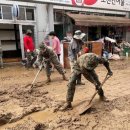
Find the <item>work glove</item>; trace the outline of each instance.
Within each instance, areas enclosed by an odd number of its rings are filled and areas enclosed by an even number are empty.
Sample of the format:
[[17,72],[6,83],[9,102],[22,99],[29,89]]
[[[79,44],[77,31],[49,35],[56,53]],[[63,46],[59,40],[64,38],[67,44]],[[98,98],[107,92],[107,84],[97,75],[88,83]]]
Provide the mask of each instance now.
[[32,68],[37,68],[37,65],[35,64],[31,65],[34,67]]
[[39,64],[35,63],[31,66],[33,66],[33,68],[39,68]]
[[37,66],[39,67],[39,70],[42,70],[43,66],[44,65]]
[[28,50],[27,48],[27,52],[30,52],[29,48]]
[[111,71],[108,71],[107,75],[108,75],[112,76],[113,74],[114,73],[110,70]]

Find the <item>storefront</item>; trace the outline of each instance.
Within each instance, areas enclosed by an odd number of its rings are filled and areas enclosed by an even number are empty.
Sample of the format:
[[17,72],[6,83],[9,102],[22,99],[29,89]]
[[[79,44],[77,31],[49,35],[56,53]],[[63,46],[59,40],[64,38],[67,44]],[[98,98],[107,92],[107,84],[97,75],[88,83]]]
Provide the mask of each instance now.
[[[8,2],[8,3],[3,1],[3,4],[1,1],[0,8],[0,42],[2,47],[3,53],[4,62],[15,62],[20,61],[23,56],[24,58],[24,56],[23,37],[27,29],[30,28],[34,33],[36,25],[35,16],[35,8],[32,3],[30,6],[29,6],[12,4]],[[35,40],[34,34],[33,32],[34,42]]]
[[[81,29],[88,33],[88,40],[95,40],[105,35],[105,36],[109,36],[113,37],[112,35],[118,39],[124,38],[123,39],[127,40],[127,38],[126,36],[128,32],[127,33],[127,29],[130,25],[129,24],[125,25],[125,22],[123,22],[119,25],[117,21],[119,17],[123,18],[119,20],[123,20],[124,17],[125,18],[129,18],[130,10],[130,1],[128,0],[31,0],[33,1],[28,0],[29,2],[42,3],[52,4],[53,6],[53,10],[54,18],[51,22],[54,24],[54,28],[61,40],[64,36],[65,36],[66,32],[70,31],[74,32],[75,29]],[[79,14],[83,14],[87,16],[93,16],[94,14],[94,17],[98,16],[103,16],[103,18],[101,18],[102,21],[101,25],[98,20],[101,19],[98,17],[96,20],[96,18],[89,22],[84,20],[85,24],[83,23],[82,25],[78,23],[76,27],[71,26],[76,24],[74,23],[76,22],[71,22],[65,17],[66,13]],[[71,18],[75,21],[75,18],[73,17]],[[111,17],[111,21],[110,21],[108,20],[110,17]],[[21,1],[26,1],[24,0],[18,0]],[[119,32],[117,31],[114,30],[119,30]],[[105,23],[106,20],[108,21]],[[112,25],[111,22],[112,21]]]
[[127,36],[128,34],[127,28],[129,28],[130,26],[130,21],[129,17],[130,11],[130,1],[125,0],[123,1],[113,1],[101,0],[95,1],[95,3],[88,2],[87,0],[85,1],[79,0],[81,1],[76,1],[74,0],[72,3],[72,7],[67,6],[63,5],[62,6],[58,5],[55,5],[53,6],[54,10],[54,24],[56,25],[59,23],[63,25],[62,27],[64,28],[63,33],[64,36],[66,33],[67,32],[73,32],[78,29],[82,30],[83,32],[88,34],[88,41],[97,40],[105,36],[116,39],[118,40],[123,39],[128,41],[129,40]]
[[[127,41],[130,41],[129,37],[130,31],[129,32],[130,24],[129,18],[130,14],[130,1],[128,0],[111,0],[113,1],[107,0],[16,0],[19,1],[23,1],[21,2],[15,2],[15,3],[19,5],[20,9],[21,16],[21,20],[17,19],[16,21],[15,19],[9,20],[4,20],[2,14],[1,17],[0,23],[6,23],[12,26],[12,25],[16,25],[15,29],[16,29],[15,33],[14,34],[19,31],[19,35],[17,39],[17,43],[20,43],[19,46],[16,44],[16,38],[11,40],[14,40],[15,44],[13,45],[16,47],[15,50],[20,47],[22,57],[24,57],[23,40],[22,42],[23,37],[23,33],[26,28],[28,28],[28,24],[34,31],[34,38],[36,46],[41,42],[48,33],[50,31],[51,31],[55,30],[59,38],[62,40],[64,36],[66,36],[67,31],[68,32],[72,32],[72,33],[77,29],[79,29],[88,34],[88,40],[96,40],[104,36],[108,36],[112,38],[123,39]],[[5,3],[12,6],[14,4],[14,1],[6,2],[3,1],[3,5]],[[27,14],[31,15],[32,20],[31,20],[27,18]],[[34,8],[34,13],[32,16],[32,12],[30,9]],[[10,28],[13,28],[12,31],[14,31],[14,30],[14,26]],[[23,13],[22,9],[23,11],[24,9],[25,13]],[[24,20],[23,18],[24,14],[25,14]],[[4,11],[3,8],[2,11]]]
[[107,36],[113,39],[119,40],[123,39],[126,40],[126,33],[127,29],[130,25],[130,19],[129,19],[125,17],[117,17],[107,16],[91,15],[77,14],[70,13],[66,14],[74,21],[73,27],[74,30],[79,29],[88,34],[88,41],[95,41],[99,39]]
[[[27,29],[31,29],[33,33],[33,37],[36,48],[40,42],[41,43],[50,30],[49,29],[54,27],[50,25],[49,21],[52,21],[47,17],[53,17],[53,11],[52,5],[40,4],[24,2],[18,2],[10,1],[2,0],[4,1],[0,1],[0,46],[2,46],[4,63],[10,61],[8,62],[16,61],[14,62],[20,61],[23,57],[24,59],[24,53],[23,38],[25,34]],[[44,13],[39,13],[39,12],[43,12]]]

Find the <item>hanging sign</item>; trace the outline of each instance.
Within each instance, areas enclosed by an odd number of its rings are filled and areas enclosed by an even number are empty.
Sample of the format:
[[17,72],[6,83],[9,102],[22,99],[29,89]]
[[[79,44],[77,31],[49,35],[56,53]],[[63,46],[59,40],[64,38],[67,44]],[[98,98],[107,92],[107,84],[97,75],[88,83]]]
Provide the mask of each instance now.
[[42,2],[49,3],[58,4],[65,5],[78,6],[87,7],[91,7],[105,9],[120,10],[126,11],[130,11],[130,0],[29,0],[27,1]]

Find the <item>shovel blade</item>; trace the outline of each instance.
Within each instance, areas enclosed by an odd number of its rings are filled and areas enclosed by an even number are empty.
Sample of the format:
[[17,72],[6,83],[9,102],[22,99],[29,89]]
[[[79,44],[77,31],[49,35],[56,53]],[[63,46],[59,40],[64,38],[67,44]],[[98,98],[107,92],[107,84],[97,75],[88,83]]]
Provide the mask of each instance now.
[[77,108],[78,112],[79,115],[83,115],[84,114],[91,109],[92,105],[91,103],[86,103],[88,102],[84,103]]
[[32,93],[33,91],[33,84],[31,84],[31,86],[29,90],[29,93]]

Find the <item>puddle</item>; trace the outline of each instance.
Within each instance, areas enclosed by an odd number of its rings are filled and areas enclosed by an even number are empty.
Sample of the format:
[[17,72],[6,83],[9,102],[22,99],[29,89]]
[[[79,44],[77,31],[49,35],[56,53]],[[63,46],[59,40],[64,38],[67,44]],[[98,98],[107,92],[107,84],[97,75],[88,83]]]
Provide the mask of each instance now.
[[25,117],[25,118],[22,119],[14,123],[7,124],[0,127],[0,130],[6,130],[6,128],[10,128],[16,126],[17,124],[21,124],[25,122],[24,121],[28,119],[30,116],[34,121],[38,122],[42,123],[40,122],[45,122],[49,120],[54,120],[56,118],[56,114],[52,112],[48,109],[47,111],[47,109],[44,111],[37,112]]

